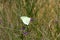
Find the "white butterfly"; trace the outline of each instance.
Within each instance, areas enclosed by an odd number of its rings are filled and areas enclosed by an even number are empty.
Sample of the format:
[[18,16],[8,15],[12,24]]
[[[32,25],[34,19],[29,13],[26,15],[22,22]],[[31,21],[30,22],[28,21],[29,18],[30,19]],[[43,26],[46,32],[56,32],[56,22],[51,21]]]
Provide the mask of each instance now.
[[25,25],[29,25],[31,18],[30,18],[26,16],[21,16],[23,17],[20,17],[23,22]]

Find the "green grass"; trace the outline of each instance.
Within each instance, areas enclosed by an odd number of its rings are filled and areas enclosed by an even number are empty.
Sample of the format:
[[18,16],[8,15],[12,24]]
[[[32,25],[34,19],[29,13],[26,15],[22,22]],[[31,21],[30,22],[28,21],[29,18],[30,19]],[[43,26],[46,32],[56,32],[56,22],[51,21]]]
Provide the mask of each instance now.
[[[0,40],[60,40],[60,0],[0,0]],[[31,22],[30,23],[28,26],[24,25],[21,20],[20,17],[22,16],[27,16],[33,18],[33,21]],[[23,30],[20,28],[25,27],[25,29]],[[24,34],[24,32],[27,32],[27,34]]]

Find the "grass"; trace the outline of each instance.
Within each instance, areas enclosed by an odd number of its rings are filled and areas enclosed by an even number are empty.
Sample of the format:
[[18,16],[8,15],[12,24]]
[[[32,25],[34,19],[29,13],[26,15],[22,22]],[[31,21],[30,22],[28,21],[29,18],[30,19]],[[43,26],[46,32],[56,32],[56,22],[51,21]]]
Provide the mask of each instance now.
[[[60,40],[60,0],[0,0],[0,40]],[[34,21],[30,22],[31,23],[27,26],[23,24],[20,18],[22,16],[27,16],[32,18],[33,20]],[[23,30],[20,28],[25,27],[25,29]],[[26,32],[25,34],[23,33]]]

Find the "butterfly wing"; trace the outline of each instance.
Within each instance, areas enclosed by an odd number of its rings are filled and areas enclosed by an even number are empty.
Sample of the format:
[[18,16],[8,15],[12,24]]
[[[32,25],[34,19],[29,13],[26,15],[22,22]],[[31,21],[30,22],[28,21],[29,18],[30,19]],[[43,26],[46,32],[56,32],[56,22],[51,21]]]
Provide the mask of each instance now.
[[30,18],[25,16],[22,16],[21,19],[22,20],[24,24],[28,25],[30,22]]

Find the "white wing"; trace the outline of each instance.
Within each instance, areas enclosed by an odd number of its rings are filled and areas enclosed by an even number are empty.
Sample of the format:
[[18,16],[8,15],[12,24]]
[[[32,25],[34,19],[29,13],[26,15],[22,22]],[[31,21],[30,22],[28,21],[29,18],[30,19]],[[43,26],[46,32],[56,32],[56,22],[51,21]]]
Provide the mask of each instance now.
[[21,19],[22,20],[24,24],[28,25],[30,22],[30,20],[31,18],[24,16],[22,16]]

